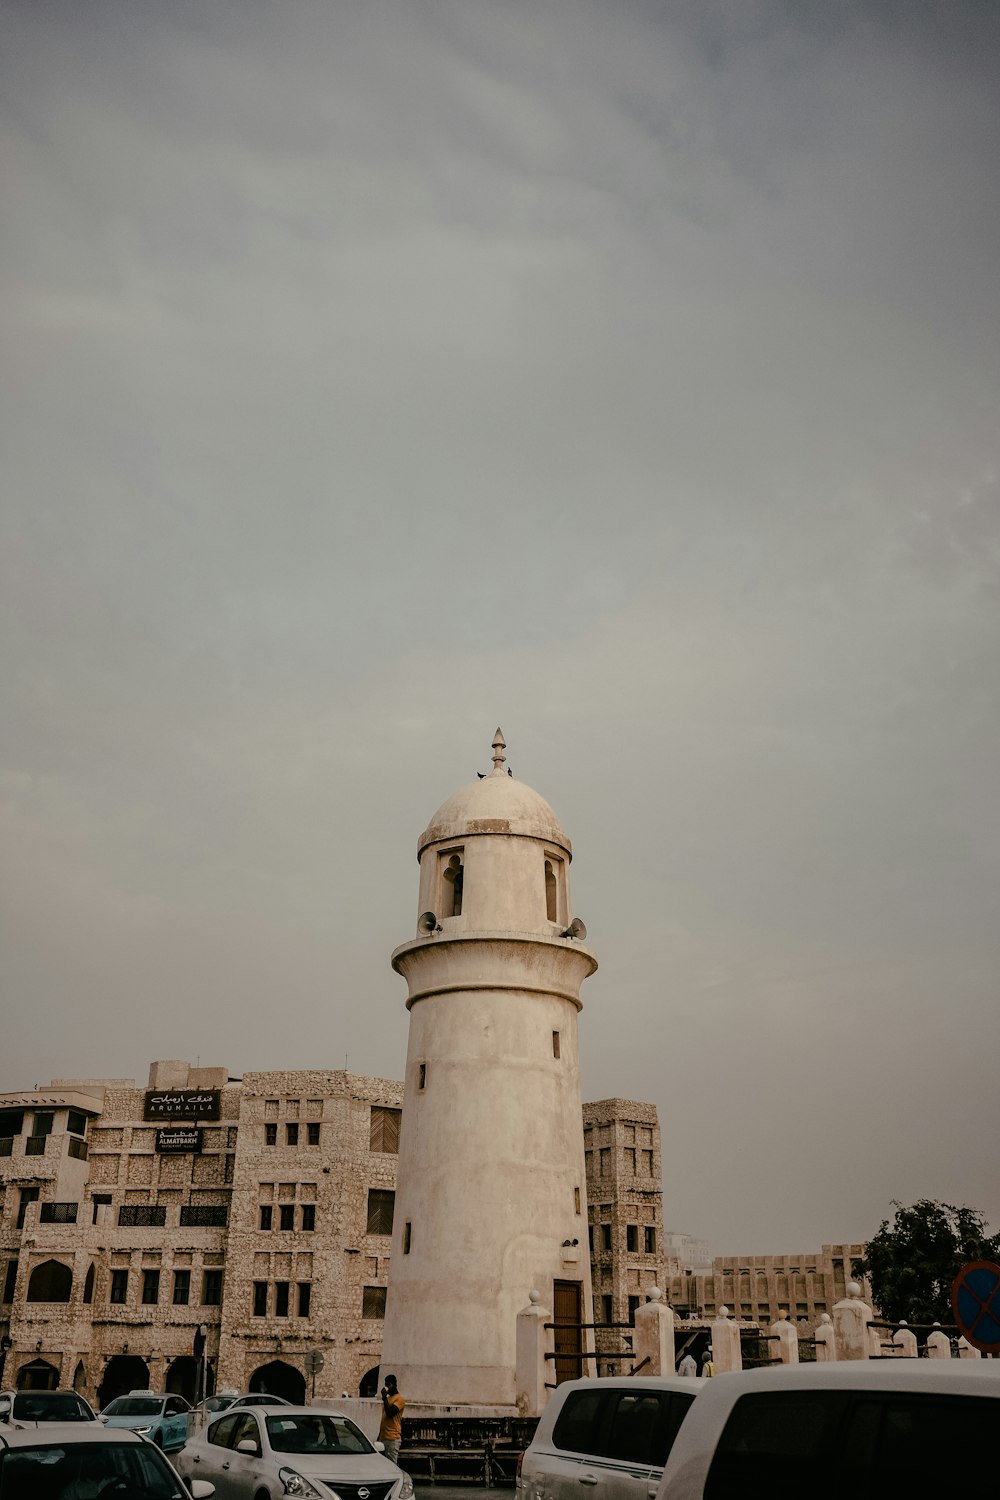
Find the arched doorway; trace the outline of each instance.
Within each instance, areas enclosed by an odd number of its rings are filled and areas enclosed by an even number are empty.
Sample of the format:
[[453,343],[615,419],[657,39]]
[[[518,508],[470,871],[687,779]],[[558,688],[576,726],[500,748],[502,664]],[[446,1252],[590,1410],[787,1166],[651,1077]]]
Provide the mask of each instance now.
[[50,1258],[36,1266],[32,1271],[28,1282],[27,1302],[67,1303],[71,1299],[73,1278],[71,1268],[64,1263]]
[[125,1394],[132,1390],[149,1388],[149,1372],[145,1361],[137,1356],[130,1356],[119,1355],[110,1359],[104,1373],[104,1377],[98,1391],[98,1404],[101,1409],[118,1396]]
[[77,1363],[73,1379],[73,1389],[79,1394],[83,1394],[86,1388],[86,1369],[82,1360]]
[[188,1354],[175,1358],[168,1368],[166,1376],[165,1389],[169,1393],[181,1395],[192,1404],[215,1393],[215,1374],[211,1361],[205,1362],[205,1376],[206,1388],[203,1392],[200,1388],[201,1362]]
[[295,1405],[304,1404],[306,1387],[305,1378],[296,1368],[283,1361],[276,1360],[256,1368],[250,1379],[249,1388],[252,1393],[266,1393],[280,1396]]
[[59,1373],[55,1366],[43,1359],[35,1359],[24,1365],[17,1371],[16,1384],[17,1390],[53,1390],[58,1387]]
[[375,1366],[366,1373],[362,1379],[359,1388],[359,1397],[368,1398],[377,1396],[379,1388],[379,1376],[380,1366]]

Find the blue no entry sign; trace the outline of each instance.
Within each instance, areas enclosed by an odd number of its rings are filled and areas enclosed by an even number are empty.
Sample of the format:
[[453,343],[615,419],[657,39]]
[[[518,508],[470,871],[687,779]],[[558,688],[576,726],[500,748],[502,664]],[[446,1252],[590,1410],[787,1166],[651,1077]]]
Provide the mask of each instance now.
[[1000,1265],[986,1261],[974,1261],[963,1267],[952,1286],[951,1299],[956,1323],[969,1343],[984,1353],[1000,1354]]

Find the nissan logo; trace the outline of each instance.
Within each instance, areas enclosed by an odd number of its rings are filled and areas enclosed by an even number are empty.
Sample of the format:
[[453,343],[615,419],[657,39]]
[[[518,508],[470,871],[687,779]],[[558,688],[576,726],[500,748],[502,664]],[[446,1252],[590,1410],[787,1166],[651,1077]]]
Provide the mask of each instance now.
[[366,1487],[362,1487],[357,1490],[358,1500],[369,1500],[370,1491]]

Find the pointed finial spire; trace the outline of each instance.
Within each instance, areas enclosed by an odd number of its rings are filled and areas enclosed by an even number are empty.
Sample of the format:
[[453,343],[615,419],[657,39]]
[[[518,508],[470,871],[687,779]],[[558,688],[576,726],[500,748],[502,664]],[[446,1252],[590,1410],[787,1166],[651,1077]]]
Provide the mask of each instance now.
[[506,758],[504,754],[506,743],[498,725],[492,744],[493,752],[493,770],[490,775],[497,776],[503,774],[503,768]]

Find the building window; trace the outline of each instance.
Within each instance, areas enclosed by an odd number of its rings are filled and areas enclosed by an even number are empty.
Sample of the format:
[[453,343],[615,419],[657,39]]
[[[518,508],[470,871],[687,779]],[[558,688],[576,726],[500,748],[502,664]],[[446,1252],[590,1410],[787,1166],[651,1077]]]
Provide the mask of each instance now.
[[579,1186],[574,1186],[574,1204],[575,1212],[577,1215],[581,1214],[581,1194]]
[[268,1204],[260,1205],[260,1221],[259,1226],[262,1231],[269,1231],[272,1227],[272,1218],[273,1212],[272,1205]]
[[72,1271],[67,1265],[51,1258],[35,1267],[30,1276],[27,1291],[27,1302],[69,1303],[72,1292]]
[[642,1164],[644,1175],[651,1177],[653,1174],[653,1154],[652,1150],[643,1150],[641,1153]]
[[612,1249],[612,1226],[608,1223],[601,1224],[601,1232],[602,1250],[609,1253]]
[[560,1032],[555,1029],[552,1033],[552,1054],[554,1058],[559,1059],[561,1055],[561,1049]]
[[439,900],[441,917],[459,916],[462,912],[464,879],[464,870],[461,856],[463,851],[449,851],[439,855],[439,866],[442,878],[440,882],[441,893]]
[[306,1127],[307,1133],[307,1144],[310,1146],[319,1146],[321,1127],[319,1122],[308,1122]]
[[118,1216],[119,1227],[164,1227],[166,1218],[166,1205],[132,1204],[120,1205]]
[[253,1286],[253,1317],[265,1317],[267,1313],[267,1303],[268,1285],[266,1281],[254,1281]]
[[625,1171],[627,1175],[636,1176],[636,1151],[633,1146],[632,1148],[625,1148],[624,1155]]
[[409,1254],[411,1247],[411,1222],[407,1220],[404,1224],[403,1243],[403,1254]]
[[377,1286],[364,1286],[363,1291],[362,1319],[384,1319],[385,1315],[386,1295],[386,1288]]
[[611,1324],[613,1320],[613,1295],[604,1293],[601,1297],[604,1323]]
[[610,1175],[611,1165],[611,1155],[610,1148],[600,1148],[599,1153],[599,1166],[600,1170],[599,1175],[603,1177]]
[[370,1121],[370,1151],[398,1155],[401,1109],[376,1106],[372,1106]]
[[200,1204],[185,1204],[180,1207],[179,1223],[181,1227],[225,1227],[228,1222],[228,1209],[226,1205]]
[[50,1202],[40,1204],[40,1223],[77,1223],[78,1203],[67,1203]]
[[109,1300],[111,1304],[123,1304],[127,1303],[129,1273],[127,1269],[117,1269],[111,1271]]
[[36,1111],[33,1118],[32,1135],[36,1137],[51,1135],[54,1124],[54,1111]]
[[82,1300],[84,1304],[89,1305],[92,1303],[93,1299],[95,1276],[95,1266],[92,1261],[86,1273]]
[[594,1225],[588,1225],[588,1247],[591,1254],[593,1254],[595,1246]]
[[21,1188],[17,1219],[16,1223],[18,1229],[23,1229],[28,1206],[38,1200],[40,1190],[36,1187]]
[[637,1253],[638,1247],[638,1226],[634,1225],[626,1225],[626,1253]]
[[298,1316],[304,1318],[308,1318],[310,1314],[311,1296],[311,1283],[307,1282],[298,1282]]
[[289,1316],[289,1292],[290,1284],[286,1281],[276,1281],[275,1286],[275,1301],[274,1316],[285,1318]]
[[644,1229],[644,1253],[653,1255],[656,1251],[656,1231],[654,1226],[646,1226]]
[[96,1225],[99,1219],[101,1209],[112,1206],[112,1195],[95,1194],[92,1199],[93,1215],[92,1222]]
[[82,1160],[88,1160],[88,1147],[85,1139],[74,1136],[68,1137],[67,1153],[69,1157]]
[[18,1262],[15,1258],[7,1262],[4,1282],[2,1303],[7,1304],[13,1302],[18,1269]]
[[556,876],[551,859],[546,859],[544,865],[546,912],[546,919],[554,924],[558,921],[557,908],[557,898],[558,892]]
[[190,1286],[191,1272],[186,1269],[179,1269],[174,1271],[173,1280],[173,1295],[172,1300],[174,1305],[188,1305],[190,1296]]
[[223,1274],[222,1270],[216,1269],[205,1269],[203,1277],[202,1300],[203,1305],[214,1306],[220,1305],[222,1300]]
[[279,1229],[286,1232],[294,1230],[295,1204],[279,1204]]
[[286,1133],[286,1144],[289,1146],[297,1146],[299,1141],[299,1128],[298,1123],[290,1122],[285,1125]]
[[640,1305],[640,1297],[633,1295],[629,1295],[628,1300],[628,1322],[632,1327],[635,1323],[635,1315]]
[[418,1091],[422,1091],[426,1089],[427,1066],[425,1061],[418,1064],[418,1081],[417,1083]]
[[303,1204],[301,1207],[301,1229],[305,1232],[312,1232],[315,1230],[316,1218],[316,1209],[314,1204]]
[[142,1275],[142,1290],[141,1299],[143,1304],[157,1304],[159,1297],[160,1269],[144,1269]]
[[374,1235],[391,1235],[393,1223],[395,1191],[370,1189],[368,1193],[367,1222],[367,1233]]
[[264,1128],[264,1142],[266,1146],[275,1146],[277,1139],[277,1124],[273,1122],[266,1122]]
[[69,1109],[67,1116],[67,1129],[68,1133],[79,1136],[84,1136],[86,1132],[87,1117],[81,1110]]

